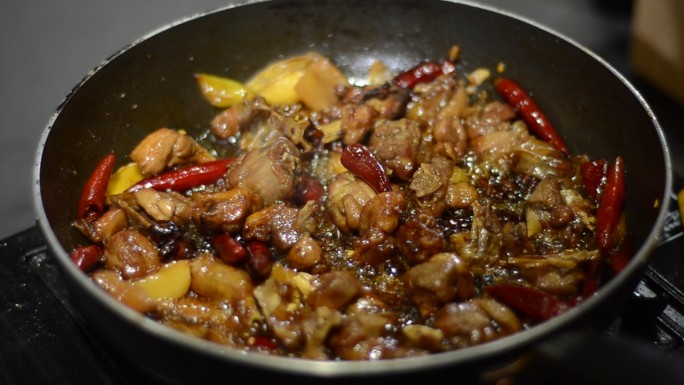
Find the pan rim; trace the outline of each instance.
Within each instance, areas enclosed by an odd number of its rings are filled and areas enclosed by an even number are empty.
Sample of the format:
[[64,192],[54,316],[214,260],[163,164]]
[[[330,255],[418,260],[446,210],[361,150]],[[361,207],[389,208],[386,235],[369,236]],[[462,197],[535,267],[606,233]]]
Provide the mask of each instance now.
[[[52,230],[43,205],[40,173],[43,154],[51,129],[59,117],[61,112],[74,94],[96,73],[103,67],[138,44],[179,25],[205,16],[248,5],[272,2],[268,0],[251,0],[188,16],[156,29],[113,54],[92,70],[70,91],[50,118],[40,137],[35,159],[33,181],[33,197],[39,225],[51,250],[63,271],[83,289],[111,312],[119,316],[127,322],[138,326],[153,336],[220,360],[229,360],[246,366],[320,377],[349,376],[368,376],[382,374],[398,374],[457,365],[464,365],[524,348],[544,338],[561,331],[565,325],[571,324],[579,318],[582,313],[601,304],[605,296],[595,295],[569,311],[534,327],[491,342],[463,349],[417,357],[374,361],[351,362],[347,361],[317,361],[305,359],[272,356],[239,350],[189,336],[160,324],[121,304],[98,287],[69,261],[68,254]],[[638,90],[621,74],[607,62],[587,48],[555,30],[512,12],[470,1],[447,0],[434,1],[464,5],[510,17],[553,35],[579,49],[610,71],[632,94],[647,113],[656,132],[662,149],[665,177],[664,192],[656,220],[647,237],[623,272],[613,278],[599,290],[599,294],[616,291],[634,274],[645,269],[651,253],[658,243],[667,215],[667,204],[673,183],[672,161],[664,132],[651,108]]]

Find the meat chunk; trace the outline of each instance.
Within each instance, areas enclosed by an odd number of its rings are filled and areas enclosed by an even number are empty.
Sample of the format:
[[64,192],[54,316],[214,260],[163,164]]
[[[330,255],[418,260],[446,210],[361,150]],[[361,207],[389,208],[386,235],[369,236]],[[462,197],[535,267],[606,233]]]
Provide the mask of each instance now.
[[452,348],[462,348],[486,342],[519,331],[522,327],[520,322],[513,312],[506,306],[492,299],[484,298],[470,300],[466,302],[448,304],[439,310],[435,315],[434,326],[441,330]]
[[322,307],[327,307],[334,310],[339,310],[354,300],[359,294],[361,290],[361,285],[357,278],[349,271],[334,271],[320,276],[320,282],[309,296],[308,301],[311,306],[315,308]]
[[421,212],[413,215],[403,222],[398,229],[396,234],[397,242],[397,246],[408,264],[412,266],[426,261],[428,258],[444,249],[446,243],[443,233],[434,218]]
[[248,189],[261,197],[265,206],[271,205],[277,201],[286,199],[293,194],[300,161],[300,153],[293,143],[281,136],[268,146],[251,151],[239,159],[237,165],[228,173],[227,177],[231,186]]
[[379,114],[374,108],[363,104],[347,104],[342,109],[341,129],[343,136],[343,144],[350,145],[363,141],[371,130]]
[[295,268],[305,270],[314,266],[319,263],[323,256],[323,251],[317,242],[307,233],[305,233],[287,254],[286,257],[287,264]]
[[373,297],[361,297],[347,309],[347,315],[340,326],[329,336],[329,345],[335,355],[345,360],[374,360],[405,357],[427,354],[425,350],[401,346],[398,340],[398,333],[386,325],[396,325],[398,321],[398,315],[388,309],[386,304]]
[[157,271],[162,265],[155,245],[139,231],[132,229],[125,229],[113,235],[107,244],[104,251],[105,261],[105,265],[108,269],[116,271],[125,279],[136,278],[144,276]]
[[392,171],[392,175],[403,181],[408,181],[417,167],[417,157],[419,149],[421,137],[420,129],[418,125],[415,121],[407,119],[392,121],[380,121],[374,128],[369,141],[369,147],[378,158]]
[[270,145],[279,138],[284,137],[296,145],[309,150],[311,145],[304,136],[305,131],[310,124],[307,119],[296,120],[275,110],[260,97],[250,100],[246,100],[241,104],[234,105],[217,115],[211,122],[211,130],[218,138],[240,137],[240,148],[244,151],[250,151]]
[[256,212],[247,217],[242,234],[247,239],[255,239],[262,242],[272,242],[275,247],[280,250],[285,251],[290,249],[299,241],[303,234],[302,230],[297,225],[297,220],[299,216],[299,209],[287,206],[285,204],[279,203]]
[[433,149],[433,153],[437,155],[443,156],[455,161],[458,161],[465,155],[468,144],[468,139],[466,130],[458,116],[449,116],[445,117],[441,117],[432,125]]
[[363,263],[376,265],[394,256],[397,252],[396,241],[393,235],[400,222],[401,217],[407,206],[407,202],[403,193],[391,191],[378,194],[367,202],[362,209],[359,228],[359,236],[354,242],[354,251],[352,258]]
[[408,109],[406,114],[408,118],[421,122],[426,126],[434,123],[438,118],[441,110],[445,108],[453,97],[455,92],[459,86],[458,80],[451,76],[440,76],[431,82],[420,84],[414,88],[415,95],[413,102],[409,104]]
[[473,276],[467,267],[456,254],[444,252],[432,256],[430,259],[409,269],[404,277],[411,301],[416,304],[423,316],[427,316],[433,313],[442,305],[455,300],[462,300],[470,298],[475,294]]
[[119,208],[111,208],[95,221],[89,221],[84,219],[74,222],[74,226],[93,243],[106,243],[112,235],[122,230],[128,226],[128,219],[125,211]]
[[252,213],[261,209],[261,198],[249,190],[240,188],[231,189],[231,190],[215,193],[203,193],[193,194],[192,199],[194,204],[192,213],[193,221],[197,226],[205,231],[214,232],[221,232],[236,233],[241,231],[247,217]]
[[264,316],[266,324],[278,341],[289,350],[297,350],[305,344],[305,337],[302,325],[302,320],[307,314],[309,308],[305,306],[306,299],[312,288],[309,275],[288,269],[279,264],[275,264],[271,276],[254,290],[254,296]]
[[192,260],[190,264],[191,270],[191,288],[195,293],[208,298],[220,299],[235,303],[252,295],[253,285],[251,278],[245,270],[234,267],[221,262],[208,254],[204,254]]
[[487,268],[496,264],[499,258],[502,247],[502,241],[498,234],[502,233],[502,228],[499,218],[493,211],[491,202],[483,200],[482,202],[476,201],[473,205],[473,220],[469,232],[459,232],[451,235],[450,240],[455,250],[468,265],[475,274],[482,274]]
[[335,176],[329,185],[329,198],[326,207],[331,216],[333,222],[343,233],[348,233],[360,229],[361,213],[363,208],[367,202],[377,195],[373,188],[366,183],[349,172],[345,172]]
[[409,187],[415,195],[419,207],[425,212],[434,217],[440,217],[447,207],[446,196],[448,188],[448,183],[454,167],[452,162],[445,158],[441,157],[434,157],[430,163],[423,163],[414,174]]
[[211,122],[210,126],[212,133],[219,138],[226,139],[232,136],[237,136],[240,132],[248,130],[252,122],[259,112],[261,110],[268,108],[263,100],[258,98],[253,101],[247,99],[242,103],[234,105],[226,109],[214,117]]
[[160,300],[151,315],[164,324],[173,328],[194,336],[226,345],[241,348],[249,345],[249,341],[246,337],[253,322],[261,317],[253,297],[248,297],[243,300],[233,304],[229,304],[222,300],[201,298],[186,297],[176,300]]
[[135,148],[130,155],[133,160],[137,163],[143,175],[147,176],[156,175],[168,168],[179,165],[194,163],[202,163],[214,160],[214,157],[203,147],[196,142],[189,136],[174,130],[167,128],[160,128],[143,139]]
[[190,219],[192,208],[192,203],[190,199],[180,194],[173,192],[167,192],[157,191],[153,189],[143,189],[132,193],[138,208],[142,210],[155,221],[160,222],[173,222],[179,224],[187,223]]
[[115,271],[101,269],[94,272],[91,279],[114,298],[125,305],[141,313],[147,313],[152,311],[155,307],[155,301],[142,289],[125,280]]
[[514,110],[507,104],[498,101],[494,101],[483,105],[478,105],[471,108],[465,119],[465,125],[469,139],[471,139],[490,134],[497,131],[510,131],[510,122],[515,116]]

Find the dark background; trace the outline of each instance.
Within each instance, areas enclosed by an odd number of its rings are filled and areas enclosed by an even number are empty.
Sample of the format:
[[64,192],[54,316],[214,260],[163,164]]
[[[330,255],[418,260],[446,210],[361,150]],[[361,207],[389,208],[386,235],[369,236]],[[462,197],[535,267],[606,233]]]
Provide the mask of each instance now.
[[[24,0],[0,2],[0,179],[0,240],[36,224],[33,203],[33,169],[35,154],[41,133],[56,108],[70,90],[93,68],[109,56],[134,41],[178,19],[234,3],[227,0],[121,0],[113,1],[91,0]],[[684,109],[632,74],[628,61],[632,2],[628,0],[487,0],[482,3],[506,9],[545,25],[578,42],[601,56],[633,82],[653,107],[668,135],[675,138],[682,135],[679,125],[684,121]],[[682,164],[676,151],[672,152],[676,164]]]

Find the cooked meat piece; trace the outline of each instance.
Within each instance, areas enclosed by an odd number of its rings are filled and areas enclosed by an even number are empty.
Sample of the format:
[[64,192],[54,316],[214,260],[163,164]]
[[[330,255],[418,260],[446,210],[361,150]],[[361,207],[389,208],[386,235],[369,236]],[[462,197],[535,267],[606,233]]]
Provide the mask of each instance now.
[[120,275],[114,271],[101,269],[96,271],[92,275],[92,280],[118,301],[139,312],[144,313],[151,312],[155,307],[155,302],[143,289],[136,286],[130,282],[122,279]]
[[409,103],[406,115],[409,118],[421,122],[425,125],[431,125],[436,121],[442,109],[449,104],[449,102],[453,97],[456,90],[459,86],[459,82],[454,76],[438,76],[434,81],[417,85],[414,89],[414,96],[412,102]]
[[155,221],[160,222],[166,222],[170,221],[179,224],[187,223],[190,219],[192,210],[192,203],[190,199],[178,193],[157,191],[153,189],[143,189],[132,193],[137,205],[141,209],[150,217]]
[[515,140],[520,142],[513,150],[512,169],[516,172],[534,176],[542,180],[548,176],[564,177],[569,178],[573,176],[573,167],[563,153],[547,142],[540,140],[529,134],[526,135],[518,134]]
[[514,110],[507,104],[498,101],[494,101],[483,105],[478,105],[470,108],[465,119],[465,125],[469,139],[471,139],[490,134],[497,131],[506,131],[510,130],[510,122],[515,116]]
[[298,149],[287,138],[281,137],[268,146],[251,151],[239,159],[237,165],[230,170],[227,176],[229,182],[232,187],[239,187],[247,189],[255,193],[261,197],[265,206],[271,205],[277,201],[285,199],[292,195],[300,161]]
[[296,225],[299,214],[299,210],[281,203],[279,203],[256,212],[247,217],[242,234],[245,239],[255,239],[264,242],[272,242],[277,249],[283,251],[289,250],[299,241],[303,234],[302,230]]
[[444,348],[443,344],[444,334],[440,329],[434,328],[419,324],[414,324],[412,325],[407,325],[402,328],[402,334],[407,339],[410,346],[429,350],[435,352],[443,350]]
[[310,149],[311,145],[304,136],[306,128],[311,124],[305,119],[299,121],[290,116],[281,114],[268,105],[263,98],[258,97],[251,100],[247,100],[242,104],[233,106],[216,116],[211,124],[212,132],[220,138],[227,138],[238,135],[240,136],[240,148],[244,151],[252,151],[270,145],[279,138],[284,137],[296,145],[306,150]]
[[340,99],[343,104],[365,104],[372,107],[379,113],[378,117],[382,119],[393,120],[398,118],[404,114],[409,100],[409,90],[390,83],[386,83],[380,86],[344,87],[340,89]]
[[253,120],[260,111],[268,108],[260,97],[253,100],[246,100],[242,103],[236,104],[226,109],[214,117],[210,124],[211,132],[219,138],[225,139],[237,135],[241,132],[248,130]]
[[329,334],[333,329],[341,324],[343,317],[341,313],[326,307],[317,308],[306,317],[302,321],[304,335],[306,340],[304,351],[302,353],[302,358],[314,359],[318,360],[329,359],[328,349],[325,343]]
[[314,266],[319,263],[323,256],[323,251],[316,241],[307,233],[305,233],[286,255],[286,262],[292,267],[305,270]]
[[208,151],[189,136],[168,128],[161,128],[150,134],[140,142],[132,152],[130,156],[138,165],[143,175],[147,176],[156,175],[168,168],[179,165],[191,163],[202,163],[214,160],[214,158]]
[[227,301],[202,298],[185,297],[175,300],[159,300],[152,315],[164,324],[189,334],[212,341],[234,347],[242,348],[248,345],[248,334],[253,321],[261,317],[253,297],[248,297],[234,304],[226,303]]
[[473,276],[464,262],[454,253],[443,252],[433,256],[425,262],[411,267],[404,276],[410,299],[417,306],[424,317],[431,315],[442,305],[455,300],[463,300],[471,298],[475,293]]
[[343,143],[347,145],[358,143],[364,140],[367,135],[371,130],[379,114],[374,108],[363,104],[346,104],[342,109],[341,129],[343,136]]
[[372,94],[367,97],[366,104],[372,107],[379,112],[379,119],[393,120],[403,116],[406,110],[410,98],[408,89],[400,87],[390,83],[390,85],[381,87],[382,92],[378,94]]
[[309,303],[313,308],[323,307],[327,307],[334,310],[340,310],[355,299],[359,294],[361,290],[361,284],[354,274],[348,271],[335,271],[323,274],[319,277],[320,282],[311,293],[308,298]]
[[392,175],[403,181],[409,181],[417,166],[417,157],[419,149],[421,137],[420,129],[416,121],[405,119],[393,121],[379,121],[374,128],[369,141],[369,147],[378,158],[392,171]]
[[543,256],[537,255],[525,255],[513,258],[509,258],[508,264],[515,267],[519,271],[521,276],[528,282],[535,287],[548,292],[560,295],[570,295],[578,291],[587,274],[586,270],[591,263],[597,262],[599,258],[599,254],[598,250],[586,251],[588,250],[571,250],[563,253]]
[[203,193],[193,194],[192,199],[194,205],[192,213],[193,221],[197,226],[205,231],[212,232],[220,232],[237,233],[241,231],[247,217],[252,213],[261,209],[262,205],[260,197],[249,190],[240,188],[235,188],[230,190],[216,193]]
[[408,264],[412,266],[423,262],[433,255],[443,250],[446,244],[443,233],[434,218],[419,211],[405,220],[399,227],[396,234],[397,240],[397,246]]
[[362,297],[348,308],[347,314],[342,323],[329,337],[329,345],[335,355],[345,360],[373,360],[413,356],[427,354],[425,350],[401,346],[398,340],[397,331],[386,325],[397,325],[397,314],[388,310],[388,306],[377,299]]
[[375,228],[387,234],[393,233],[399,224],[402,215],[407,207],[407,202],[403,193],[391,191],[381,193],[374,196],[363,206],[360,219],[359,230],[359,234],[364,234],[371,228]]
[[514,333],[522,328],[521,323],[510,309],[494,300],[486,298],[482,298],[460,303],[449,303],[438,311],[435,315],[434,326],[441,330],[444,334],[452,348],[462,348],[493,340],[499,337]]
[[128,226],[128,219],[125,211],[119,208],[111,208],[95,221],[79,220],[74,222],[74,226],[93,243],[106,243],[112,235],[122,230]]
[[423,163],[414,174],[409,186],[415,195],[418,206],[429,215],[439,218],[447,207],[445,196],[447,192],[448,182],[453,170],[453,163],[445,158],[441,157],[434,157],[430,163]]
[[468,146],[468,139],[466,131],[461,122],[460,117],[452,115],[451,116],[439,117],[432,126],[433,152],[434,154],[443,156],[455,161],[459,161],[465,154]]
[[311,288],[310,276],[304,273],[297,273],[280,265],[276,264],[270,277],[260,285],[254,289],[254,296],[264,316],[266,324],[278,341],[289,350],[299,349],[305,342],[305,336],[301,320],[311,310],[304,305]]
[[482,274],[487,268],[496,264],[499,259],[502,246],[502,240],[498,236],[502,230],[500,220],[493,211],[492,207],[490,202],[483,200],[482,202],[476,201],[473,205],[473,221],[469,232],[460,232],[451,235],[450,241],[454,249],[458,254],[467,264],[475,274]]
[[352,258],[365,264],[377,265],[397,254],[397,246],[393,233],[400,223],[400,219],[407,206],[406,198],[403,193],[393,191],[381,193],[373,197],[363,206],[360,219],[359,232],[359,237],[354,240],[354,251]]
[[335,176],[328,186],[329,193],[329,197],[326,208],[336,226],[344,233],[350,233],[351,231],[358,230],[360,226],[361,214],[363,208],[367,202],[377,195],[373,188],[366,183],[349,172],[345,172]]
[[243,300],[252,295],[253,285],[251,278],[245,270],[228,265],[218,260],[209,254],[203,254],[194,259],[190,262],[191,272],[191,290],[203,297],[226,300],[232,303]]
[[116,271],[125,279],[138,278],[147,275],[156,271],[161,267],[161,261],[158,255],[158,251],[153,243],[140,232],[133,229],[126,229],[114,234],[106,245],[104,252],[105,260],[105,265],[108,269]]

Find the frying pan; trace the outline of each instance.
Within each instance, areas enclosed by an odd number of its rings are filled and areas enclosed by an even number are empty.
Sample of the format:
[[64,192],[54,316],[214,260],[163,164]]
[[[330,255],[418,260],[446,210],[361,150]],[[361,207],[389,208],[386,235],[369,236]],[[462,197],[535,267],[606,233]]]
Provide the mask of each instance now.
[[[160,378],[179,383],[307,381],[341,381],[371,379],[374,383],[404,381],[412,376],[424,381],[470,375],[505,364],[541,341],[547,341],[560,333],[596,325],[613,318],[634,289],[658,240],[672,183],[670,158],[664,135],[652,111],[636,90],[608,64],[577,44],[528,20],[476,4],[434,0],[320,0],[310,1],[276,0],[243,4],[196,16],[159,30],[120,51],[91,72],[70,93],[49,122],[40,141],[35,170],[35,202],[39,222],[52,254],[64,273],[75,303],[101,341]],[[81,189],[97,161],[106,153],[115,152],[121,164],[131,161],[125,156],[144,136],[162,126],[185,130],[193,136],[203,132],[216,112],[201,96],[193,75],[201,71],[243,80],[274,59],[315,50],[333,59],[348,76],[363,76],[373,60],[380,59],[396,73],[426,59],[441,59],[454,43],[462,48],[461,69],[465,71],[504,63],[506,76],[517,80],[533,93],[538,102],[553,122],[573,153],[587,153],[593,158],[624,157],[628,172],[626,209],[628,225],[638,246],[631,262],[595,295],[573,309],[549,321],[509,337],[475,347],[422,357],[374,362],[323,362],[246,353],[183,335],[122,306],[97,287],[70,262],[66,252],[85,243],[85,239],[71,227]]]

